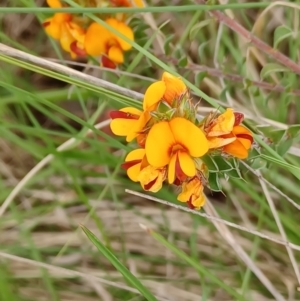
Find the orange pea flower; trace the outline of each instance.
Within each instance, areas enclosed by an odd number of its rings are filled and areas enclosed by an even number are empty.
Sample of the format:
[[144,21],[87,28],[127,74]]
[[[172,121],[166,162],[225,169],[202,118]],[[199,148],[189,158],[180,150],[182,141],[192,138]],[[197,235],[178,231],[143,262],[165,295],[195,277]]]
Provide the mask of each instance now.
[[203,156],[208,150],[208,143],[206,138],[201,129],[187,119],[181,117],[177,117],[169,121],[164,121],[154,124],[150,130],[146,140],[145,146],[147,159],[150,165],[157,168],[161,168],[168,165],[168,182],[173,184],[176,179],[183,181],[188,177],[193,177],[196,173],[196,165],[194,159]]
[[126,107],[118,111],[114,111],[110,112],[110,116],[112,119],[110,126],[113,133],[118,136],[126,136],[126,141],[129,142],[136,138],[141,146],[144,135],[143,131],[147,123],[151,117],[149,112],[143,112],[135,108],[131,107]]
[[166,178],[167,170],[166,172],[166,167],[160,168],[156,168],[150,165],[146,166],[148,167],[143,168],[140,172],[138,176],[138,180],[145,191],[157,192],[158,191],[162,188],[163,182]]
[[222,148],[222,151],[236,157],[240,159],[244,159],[248,157],[248,151],[252,144],[253,140],[253,136],[251,132],[243,126],[239,125],[243,119],[243,114],[239,113],[234,113],[232,108],[228,108],[225,112],[221,114],[216,118],[212,120],[205,126],[205,130],[209,145],[209,149],[215,149]]
[[234,141],[228,144],[223,147],[223,152],[227,153],[237,158],[242,159],[246,159],[248,156],[248,152],[253,142],[253,136],[251,132],[246,128],[242,126],[238,125],[233,127],[233,129],[230,135],[231,136],[236,138]]
[[204,188],[203,184],[202,183],[198,177],[194,177],[188,181],[187,181],[182,184],[182,192],[178,195],[177,199],[182,202],[187,202],[187,203],[191,209],[200,209],[205,203],[205,197],[203,192]]
[[126,156],[125,161],[122,165],[123,168],[127,170],[127,174],[130,179],[135,182],[139,181],[144,190],[149,191],[155,192],[159,191],[162,187],[163,182],[166,178],[166,168],[155,168],[148,163],[145,153],[145,149],[137,149],[132,151]]
[[160,101],[165,101],[171,105],[172,105],[173,101],[177,99],[181,96],[187,93],[187,88],[183,81],[179,78],[175,77],[168,72],[164,72],[162,76],[162,80],[154,83],[149,86],[145,93],[143,105],[144,110],[152,111],[156,109]]
[[[94,22],[88,28],[85,36],[84,47],[87,53],[92,56],[97,56],[102,55],[102,63],[104,67],[115,68],[117,64],[120,64],[124,62],[124,56],[123,52],[131,49],[132,47],[130,44],[98,23]],[[134,40],[133,32],[131,28],[123,22],[113,18],[110,18],[105,21],[109,25],[132,41]]]
[[[60,41],[60,43],[63,49],[71,54],[72,58],[74,58],[78,55],[85,55],[85,52],[83,48],[83,45],[85,37],[85,30],[78,25],[72,21],[72,15],[68,13],[56,13],[50,18],[46,19],[43,23],[46,33],[53,38]],[[59,0],[48,0],[47,3],[52,8],[59,8],[63,7]]]

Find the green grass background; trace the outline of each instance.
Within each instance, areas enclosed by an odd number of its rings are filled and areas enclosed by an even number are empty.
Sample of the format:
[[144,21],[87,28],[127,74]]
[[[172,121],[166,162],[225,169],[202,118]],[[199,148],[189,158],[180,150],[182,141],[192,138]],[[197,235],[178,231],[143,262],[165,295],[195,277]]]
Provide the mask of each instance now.
[[[25,301],[161,300],[180,301],[213,300],[299,300],[299,252],[261,236],[266,235],[274,239],[300,245],[299,182],[300,167],[299,130],[300,119],[299,76],[283,67],[260,51],[239,35],[221,24],[206,11],[211,5],[199,7],[192,1],[147,1],[146,13],[132,12],[130,23],[136,33],[132,51],[126,53],[126,63],[117,70],[104,70],[93,60],[70,61],[68,54],[62,52],[58,44],[46,36],[40,23],[50,14],[35,9],[42,6],[43,1],[0,0],[0,42],[48,61],[48,68],[0,53],[0,206],[4,204],[12,191],[24,177],[19,193],[14,196],[0,219],[0,301]],[[195,100],[200,100],[199,115],[205,115],[215,107],[231,107],[246,114],[248,124],[256,134],[255,148],[259,151],[252,154],[247,166],[239,165],[244,179],[222,177],[223,193],[206,192],[209,201],[205,208],[206,213],[247,229],[237,229],[203,216],[192,214],[171,206],[176,203],[176,189],[167,186],[154,196],[171,204],[165,205],[125,192],[125,188],[142,193],[140,186],[131,182],[120,167],[126,152],[135,146],[125,144],[124,139],[112,136],[108,128],[109,110],[131,105],[140,107],[142,95],[151,82],[160,78],[164,69],[182,76],[193,93]],[[299,33],[300,1],[293,2],[294,8],[286,5],[269,6],[272,2],[220,1],[222,11],[267,43],[299,63]],[[85,80],[50,70],[54,61],[91,76]],[[284,89],[280,93],[257,85],[254,81],[262,81]],[[115,84],[114,88],[109,89],[91,81],[91,77]],[[250,234],[249,230],[256,230],[264,235]],[[180,6],[194,5],[185,12]],[[119,92],[118,87],[126,88],[126,94]],[[227,74],[237,74],[239,78],[229,78]],[[98,18],[91,12],[86,12],[89,17]],[[34,167],[36,172],[27,175]],[[70,139],[70,145],[63,144]]]

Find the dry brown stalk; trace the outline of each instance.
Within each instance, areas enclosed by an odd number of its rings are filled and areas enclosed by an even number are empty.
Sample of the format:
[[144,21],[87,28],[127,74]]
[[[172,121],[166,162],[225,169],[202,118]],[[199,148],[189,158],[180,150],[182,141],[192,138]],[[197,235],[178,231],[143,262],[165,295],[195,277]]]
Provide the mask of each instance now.
[[[214,16],[219,22],[221,22],[238,34],[242,36],[264,53],[271,57],[294,72],[300,75],[300,66],[289,58],[276,49],[273,48],[269,45],[255,36],[241,25],[234,20],[227,16],[222,12],[214,10],[209,13]],[[206,4],[206,0],[196,0],[196,4],[197,3],[201,5]]]

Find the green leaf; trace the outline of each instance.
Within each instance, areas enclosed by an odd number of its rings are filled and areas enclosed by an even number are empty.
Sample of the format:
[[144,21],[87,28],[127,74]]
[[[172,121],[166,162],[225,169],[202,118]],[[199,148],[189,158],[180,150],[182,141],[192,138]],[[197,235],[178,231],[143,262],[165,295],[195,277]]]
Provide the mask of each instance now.
[[178,66],[184,68],[182,67],[186,67],[188,62],[188,60],[186,56],[183,56],[178,62]]
[[287,134],[291,136],[293,138],[297,137],[298,135],[299,137],[300,131],[300,124],[296,124],[291,126],[290,126],[287,131]]
[[284,162],[275,158],[265,155],[261,155],[261,157],[268,161],[276,164],[294,173],[295,175],[295,171],[300,177],[300,168],[296,166],[294,166],[286,162]]
[[204,78],[209,74],[205,71],[203,72],[199,72],[195,74],[195,84],[198,88],[199,87]]
[[292,146],[293,142],[293,140],[291,139],[287,139],[289,140],[285,140],[280,143],[276,146],[276,149],[279,155],[284,156],[290,148]]
[[212,19],[206,19],[194,25],[190,31],[189,38],[190,40],[194,40],[196,37],[198,33],[198,31],[206,26],[211,23]]
[[89,239],[97,248],[110,262],[124,277],[127,281],[131,283],[136,289],[140,291],[140,293],[144,296],[146,300],[151,301],[157,301],[157,300],[147,288],[143,286],[143,284],[124,266],[107,247],[105,247],[103,243],[89,230],[85,227],[86,226],[81,225],[82,230],[83,230]]
[[267,162],[261,158],[257,158],[253,160],[252,161],[250,165],[253,169],[258,170],[265,168],[267,166]]
[[219,171],[222,172],[228,171],[232,169],[233,169],[233,167],[227,160],[220,156],[216,156],[212,158],[217,166]]
[[205,164],[210,172],[217,172],[219,171],[217,166],[215,162],[214,161],[211,156],[206,155],[201,158],[201,159]]
[[171,49],[171,48],[170,44],[174,37],[174,34],[172,34],[168,36],[165,40],[164,46],[164,50],[166,55],[170,55]]
[[293,33],[292,29],[284,25],[280,26],[279,26],[275,29],[274,36],[274,40],[273,47],[276,48],[277,48],[278,44],[285,39],[288,38],[293,35]]
[[284,72],[288,72],[289,70],[288,68],[276,63],[267,63],[262,69],[260,73],[260,76],[262,80],[269,76],[273,73]]
[[231,170],[226,172],[225,174],[230,177],[233,178],[241,179],[242,177],[239,169],[237,168],[235,168]]
[[220,188],[222,188],[220,183],[219,182],[219,174],[217,173],[209,173],[209,178],[208,180],[209,184],[209,188],[213,191],[222,191],[222,189]]

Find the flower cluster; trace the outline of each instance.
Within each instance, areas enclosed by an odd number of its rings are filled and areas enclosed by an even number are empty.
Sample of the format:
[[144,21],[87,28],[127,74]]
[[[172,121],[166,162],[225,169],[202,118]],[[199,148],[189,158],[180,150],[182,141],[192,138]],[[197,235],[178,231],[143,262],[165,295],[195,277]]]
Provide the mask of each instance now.
[[236,113],[230,107],[223,113],[211,113],[202,120],[197,120],[197,106],[193,102],[186,86],[181,79],[164,72],[161,80],[151,84],[145,92],[142,111],[132,107],[127,107],[117,111],[112,111],[110,115],[112,119],[110,126],[113,133],[119,136],[125,136],[128,143],[135,139],[139,147],[128,154],[125,159],[123,166],[127,171],[128,176],[132,181],[139,182],[144,190],[156,192],[161,189],[164,181],[181,187],[181,191],[178,196],[178,200],[186,203],[192,208],[199,209],[204,205],[205,199],[203,191],[205,186],[209,186],[208,178],[210,171],[205,163],[204,158],[208,156],[213,157],[218,156],[229,160],[233,157],[243,159],[247,157],[253,141],[252,133],[240,124],[244,117],[242,113]]
[[[70,54],[72,58],[90,56],[101,57],[101,62],[102,66],[115,69],[117,65],[124,62],[124,52],[131,49],[131,45],[123,39],[100,24],[80,15],[67,13],[56,13],[50,18],[46,19],[43,23],[46,33],[53,38],[59,41],[63,49]],[[77,2],[83,6],[90,7],[130,7],[132,4],[139,7],[144,6],[142,0],[110,0],[77,0]],[[127,15],[120,13],[113,16],[106,16],[104,20],[107,24],[117,31],[125,36],[133,42],[134,36],[132,29],[125,23]],[[52,8],[60,8],[64,7],[60,0],[47,0],[48,5]],[[100,15],[99,17],[104,17]]]

